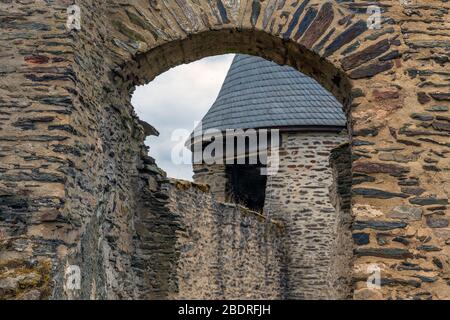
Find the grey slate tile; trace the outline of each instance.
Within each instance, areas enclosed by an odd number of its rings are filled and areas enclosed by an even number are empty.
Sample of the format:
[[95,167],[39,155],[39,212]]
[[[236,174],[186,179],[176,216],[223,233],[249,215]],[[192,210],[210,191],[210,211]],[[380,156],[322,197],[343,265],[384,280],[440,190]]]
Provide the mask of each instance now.
[[202,120],[203,130],[214,128],[219,130],[287,126],[337,126],[345,127],[346,117],[342,110],[342,106],[332,95],[313,79],[288,66],[282,66],[259,57],[238,54],[235,57],[216,100]]

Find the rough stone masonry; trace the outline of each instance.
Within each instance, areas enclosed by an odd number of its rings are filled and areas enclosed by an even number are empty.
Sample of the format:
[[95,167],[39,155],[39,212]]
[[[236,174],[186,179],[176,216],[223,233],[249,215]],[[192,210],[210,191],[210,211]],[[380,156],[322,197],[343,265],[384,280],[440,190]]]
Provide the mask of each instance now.
[[[146,135],[130,104],[131,93],[136,85],[147,83],[168,68],[215,54],[234,52],[258,55],[281,64],[287,64],[314,78],[337,97],[345,107],[348,118],[352,167],[351,227],[353,241],[351,297],[358,299],[450,299],[449,157],[450,143],[449,4],[446,0],[410,1],[386,0],[382,1],[250,0],[231,1],[147,0],[126,1],[118,0],[0,0],[0,297],[8,299],[94,298],[147,298],[160,289],[166,297],[187,296],[178,279],[198,279],[196,274],[187,275],[191,266],[170,251],[155,262],[162,268],[177,263],[185,278],[148,269],[149,281],[156,276],[175,278],[167,283],[171,288],[140,287],[144,269],[153,266],[142,262],[145,254],[153,255],[152,244],[146,245],[139,227],[156,228],[152,221],[140,221],[148,205],[168,211],[166,200],[182,196],[175,192],[160,192],[165,176],[147,155],[143,142]],[[64,270],[70,265],[79,265],[83,276],[80,290],[67,289]],[[381,267],[381,291],[366,288],[367,267],[373,264]],[[74,3],[81,8],[81,30],[67,30],[67,7]],[[249,221],[251,255],[257,257],[272,247],[272,240],[265,242],[264,251],[254,252],[261,226]],[[368,5],[377,5],[381,11],[381,29],[368,29]],[[161,232],[162,250],[190,243],[186,235],[165,238]],[[258,284],[268,280],[275,259],[265,265],[257,264]],[[218,271],[237,262],[209,261]],[[230,296],[243,297],[242,288],[230,284]],[[146,205],[145,196],[155,200]],[[245,220],[235,211],[237,221]],[[255,284],[247,278],[248,288]],[[267,281],[267,287],[277,288]]]

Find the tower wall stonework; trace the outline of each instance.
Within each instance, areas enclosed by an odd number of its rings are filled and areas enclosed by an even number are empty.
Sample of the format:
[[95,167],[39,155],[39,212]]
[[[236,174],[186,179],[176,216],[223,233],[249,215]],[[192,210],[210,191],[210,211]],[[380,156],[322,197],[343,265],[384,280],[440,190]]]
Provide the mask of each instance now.
[[[74,1],[14,0],[0,2],[0,276],[0,294],[2,298],[127,298],[135,295],[137,275],[133,272],[136,254],[135,222],[142,195],[142,171],[160,172],[145,156],[144,133],[129,101],[135,85],[147,83],[169,68],[207,56],[231,52],[251,54],[289,65],[314,78],[337,97],[344,106],[348,118],[352,158],[352,207],[354,248],[352,276],[355,298],[412,299],[450,299],[449,194],[449,114],[450,94],[448,88],[449,6],[445,0],[432,0],[424,2],[376,1],[382,12],[381,29],[367,29],[367,1],[221,1],[75,0],[81,11],[81,30],[67,30],[67,9]],[[68,265],[79,265],[83,275],[81,290],[67,290],[64,271]],[[367,267],[374,264],[381,268],[381,290],[366,291]]]
[[[332,268],[334,243],[337,237],[337,228],[339,217],[332,201],[330,190],[333,184],[333,173],[329,161],[332,149],[347,141],[347,136],[334,133],[298,133],[285,133],[281,135],[281,146],[279,152],[280,161],[278,173],[268,177],[264,210],[266,215],[283,221],[286,227],[285,238],[283,242],[286,258],[286,265],[285,280],[287,288],[287,299],[333,299],[347,298],[350,293],[350,279],[346,280],[347,288],[341,297],[333,295],[335,286],[329,282],[334,273],[338,273],[342,270]],[[350,269],[350,260],[345,268]],[[351,251],[351,247],[346,248]]]

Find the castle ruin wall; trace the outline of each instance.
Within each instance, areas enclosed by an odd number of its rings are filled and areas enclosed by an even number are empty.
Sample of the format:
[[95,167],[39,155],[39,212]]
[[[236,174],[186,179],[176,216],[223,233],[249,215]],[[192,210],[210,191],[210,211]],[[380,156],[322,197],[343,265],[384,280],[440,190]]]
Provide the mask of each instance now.
[[162,179],[156,192],[159,201],[155,199],[155,190],[144,189],[142,194],[145,199],[142,203],[136,223],[138,232],[136,258],[139,262],[140,270],[135,270],[140,276],[142,285],[137,298],[148,299],[276,299],[281,297],[280,235],[283,231],[283,226],[239,205],[217,202],[207,186],[174,179]]

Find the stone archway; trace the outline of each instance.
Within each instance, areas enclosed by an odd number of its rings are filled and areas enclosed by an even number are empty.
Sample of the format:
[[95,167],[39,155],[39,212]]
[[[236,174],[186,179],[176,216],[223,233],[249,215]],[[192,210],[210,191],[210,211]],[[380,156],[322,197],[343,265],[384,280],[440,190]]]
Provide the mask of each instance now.
[[[19,273],[35,279],[20,287],[12,285],[3,291],[4,297],[96,297],[123,298],[135,296],[137,275],[129,271],[137,262],[133,260],[135,226],[130,222],[139,200],[133,186],[141,185],[140,172],[152,169],[142,144],[144,133],[130,105],[129,95],[135,85],[147,82],[168,68],[209,55],[231,52],[259,55],[281,64],[288,64],[313,77],[347,106],[352,142],[353,166],[354,266],[355,298],[450,298],[449,278],[448,179],[449,94],[445,84],[448,42],[437,40],[449,13],[438,1],[430,1],[425,5],[403,5],[399,2],[380,3],[383,24],[379,30],[367,30],[366,1],[346,3],[315,1],[143,1],[75,1],[81,9],[82,29],[69,31],[65,28],[67,0],[56,3],[5,3],[0,6],[12,16],[0,25],[7,33],[0,40],[6,51],[0,58],[3,80],[0,87],[2,112],[0,207],[2,211],[1,279],[13,284]],[[74,293],[64,288],[64,268],[70,264],[82,265],[84,280],[81,289]],[[381,268],[382,290],[365,290],[366,266],[374,262]]]

